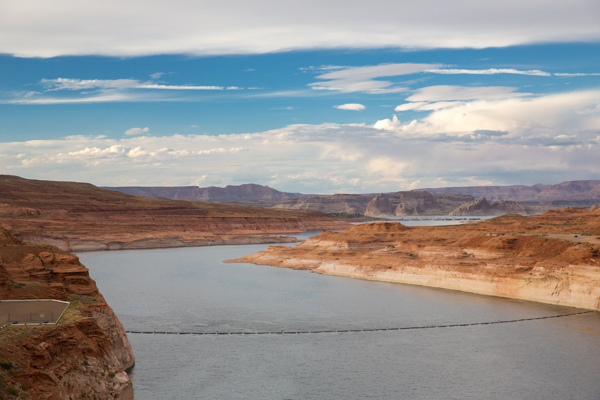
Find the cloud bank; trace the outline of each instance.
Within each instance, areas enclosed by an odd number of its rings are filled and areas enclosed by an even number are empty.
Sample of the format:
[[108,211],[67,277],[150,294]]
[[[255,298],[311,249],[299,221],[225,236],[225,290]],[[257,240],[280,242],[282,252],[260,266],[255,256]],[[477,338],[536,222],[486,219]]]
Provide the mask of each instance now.
[[78,0],[22,0],[4,2],[0,14],[0,52],[25,57],[52,57],[64,55],[95,55],[136,56],[156,54],[195,54],[200,55],[261,53],[302,49],[353,48],[473,48],[498,47],[547,42],[597,41],[600,37],[600,3],[595,0],[535,0],[527,1],[507,0],[500,2],[473,0],[460,0],[449,3],[443,0],[426,0],[408,3],[389,0],[377,0],[366,3],[361,0],[349,0],[342,3],[332,0],[308,0],[301,2],[285,2],[270,0],[241,1],[235,0],[208,3],[185,0],[147,0],[83,2]]
[[575,179],[596,179],[600,172],[600,89],[557,94],[518,96],[509,91],[490,90],[488,98],[476,99],[460,94],[461,87],[450,90],[431,87],[418,93],[418,106],[443,103],[422,118],[404,121],[397,116],[379,121],[372,126],[360,124],[291,125],[280,129],[246,134],[148,136],[146,128],[132,128],[133,135],[118,139],[76,136],[62,139],[4,143],[0,151],[0,171],[30,178],[85,181],[108,186],[137,185],[186,185],[200,182],[205,186],[249,183],[265,184],[283,190],[310,193],[336,193],[383,192],[444,185],[469,185],[482,183],[515,184],[555,183]]

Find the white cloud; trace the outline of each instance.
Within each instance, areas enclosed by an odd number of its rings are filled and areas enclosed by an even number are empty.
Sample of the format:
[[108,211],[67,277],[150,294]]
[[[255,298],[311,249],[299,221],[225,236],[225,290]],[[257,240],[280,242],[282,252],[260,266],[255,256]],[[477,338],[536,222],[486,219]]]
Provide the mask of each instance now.
[[[517,93],[513,93],[513,97],[507,97],[511,91],[500,88],[475,88],[439,87],[422,88],[408,99],[422,100],[465,99],[465,101],[448,102],[419,121],[402,122],[395,116],[391,119],[380,120],[373,126],[378,129],[400,132],[404,134],[429,135],[435,134],[460,135],[482,130],[489,131],[505,131],[514,136],[522,136],[550,135],[554,132],[565,134],[572,132],[584,132],[597,130],[600,119],[600,90],[593,90],[523,97]],[[414,109],[423,109],[423,103],[418,103]],[[401,111],[411,108],[408,106],[401,106]]]
[[185,0],[157,1],[133,1],[106,0],[99,2],[83,2],[75,0],[24,0],[3,2],[0,21],[0,52],[28,57],[93,54],[124,56],[183,53],[196,54],[243,54],[315,48],[371,48],[376,47],[433,48],[494,47],[545,42],[594,41],[600,37],[598,18],[600,6],[597,0],[545,0],[492,2],[476,0],[458,0],[449,5],[440,0],[425,0],[411,3],[383,0],[366,3],[360,0],[347,0],[341,8],[338,0],[308,0],[296,3],[267,0],[214,2],[210,3]]
[[223,86],[200,85],[167,85],[148,82],[143,82],[133,79],[120,79],[108,80],[94,79],[88,80],[65,78],[58,78],[56,79],[44,79],[40,82],[47,87],[47,91],[70,90],[101,89],[143,89],[166,90],[225,90]]
[[103,136],[74,135],[63,139],[5,143],[0,146],[0,171],[30,178],[85,181],[100,185],[186,185],[201,181],[204,186],[249,183],[265,184],[285,191],[313,193],[358,192],[383,192],[420,187],[488,182],[496,184],[557,183],[564,180],[593,179],[600,174],[598,155],[600,151],[600,89],[566,93],[523,96],[506,88],[488,88],[476,94],[482,98],[472,99],[471,87],[433,88],[413,93],[422,99],[402,106],[400,111],[412,109],[430,112],[409,122],[396,117],[379,121],[373,126],[350,124],[292,125],[264,132],[211,136],[202,134],[157,136],[148,134],[147,128],[137,127],[118,140]]
[[135,128],[131,128],[127,130],[127,131],[123,133],[128,136],[133,136],[142,135],[149,132],[149,128],[147,127],[142,128],[136,127]]
[[383,64],[372,66],[350,67],[319,75],[315,78],[322,80],[308,85],[314,89],[338,91],[343,93],[358,92],[376,93],[380,94],[385,93],[391,93],[407,91],[408,89],[404,87],[395,85],[392,81],[377,80],[377,78],[398,76],[418,73],[423,72],[429,69],[440,67],[442,65],[436,64],[395,63],[397,64]]
[[553,75],[550,73],[538,70],[529,70],[503,69],[493,68],[480,70],[458,69],[445,68],[443,69],[432,69],[425,71],[427,72],[437,74],[463,74],[484,75],[507,74],[513,74],[535,76],[544,76],[548,77]]
[[575,77],[594,76],[600,76],[600,73],[555,73],[552,75],[560,77]]
[[[139,83],[132,88],[140,89],[144,89],[167,90],[225,90],[225,88],[221,86],[206,86],[184,85],[168,85],[148,83]],[[229,90],[231,88],[226,88]]]
[[366,107],[364,105],[356,103],[347,103],[349,104],[338,105],[333,107],[340,110],[360,111],[366,109]]
[[432,86],[424,87],[416,90],[413,95],[407,97],[407,100],[415,102],[424,102],[461,100],[484,99],[495,99],[522,96],[527,95],[522,93],[515,93],[517,89],[513,87],[493,86],[467,87],[463,86],[443,85]]
[[[114,79],[110,80],[100,79],[89,79],[57,78],[55,79],[42,79],[39,84],[45,88],[44,92],[32,91],[28,92],[18,97],[0,102],[6,104],[28,104],[32,105],[118,102],[180,101],[189,100],[189,97],[174,97],[171,93],[166,96],[164,92],[214,91],[237,90],[244,90],[237,86],[193,85],[170,85],[152,82],[144,82],[134,79]],[[55,92],[64,92],[59,95],[49,95]],[[157,77],[160,74],[152,74]]]

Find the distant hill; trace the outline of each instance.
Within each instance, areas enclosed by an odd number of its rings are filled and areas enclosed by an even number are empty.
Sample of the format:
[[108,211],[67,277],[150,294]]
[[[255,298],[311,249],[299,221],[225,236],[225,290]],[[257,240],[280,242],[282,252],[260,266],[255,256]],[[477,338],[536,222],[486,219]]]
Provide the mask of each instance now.
[[[525,209],[527,214],[537,214],[545,212],[550,209],[560,209],[568,207],[584,207],[588,208],[600,202],[600,180],[583,180],[581,181],[569,181],[551,185],[536,184],[531,186],[521,185],[493,186],[478,186],[417,189],[434,194],[463,194],[479,198],[484,197],[491,202],[508,200],[520,202]],[[505,206],[497,206],[501,208]]]
[[140,186],[124,187],[103,187],[106,189],[136,196],[147,197],[160,197],[175,200],[190,200],[199,201],[218,202],[266,207],[270,207],[280,202],[294,198],[308,196],[300,193],[287,193],[279,191],[268,186],[264,186],[256,184],[244,184],[240,185],[229,185],[223,188],[213,186],[204,188],[193,186],[170,187],[166,186],[162,187],[144,187]]
[[497,200],[534,201],[561,201],[596,200],[596,204],[600,199],[600,180],[585,180],[583,181],[569,181],[551,185],[536,184],[531,186],[519,185],[497,186],[480,186],[458,187],[436,188],[428,188],[418,189],[434,194],[463,194],[470,195],[476,198],[484,197],[491,201]]
[[[502,214],[508,212],[535,214],[541,213],[553,208],[563,208],[577,206],[589,207],[600,202],[600,180],[588,180],[565,182],[553,185],[538,185],[480,186],[421,189],[411,191],[380,194],[353,194],[315,195],[282,192],[269,187],[255,184],[246,184],[235,186],[201,188],[193,186],[171,187],[104,187],[110,190],[143,197],[159,197],[175,200],[189,200],[215,202],[296,210],[310,210],[345,216],[363,216],[446,215],[466,203],[484,197],[491,203],[495,204],[492,214]],[[505,200],[519,202],[519,206],[493,202]]]
[[222,244],[271,243],[289,240],[285,237],[275,237],[270,234],[329,229],[343,229],[349,225],[343,221],[336,220],[319,213],[303,211],[281,210],[211,202],[174,200],[154,197],[139,197],[100,188],[87,183],[35,180],[0,174],[0,224],[12,234],[27,243],[53,244],[65,250],[90,250],[136,248],[157,248]]

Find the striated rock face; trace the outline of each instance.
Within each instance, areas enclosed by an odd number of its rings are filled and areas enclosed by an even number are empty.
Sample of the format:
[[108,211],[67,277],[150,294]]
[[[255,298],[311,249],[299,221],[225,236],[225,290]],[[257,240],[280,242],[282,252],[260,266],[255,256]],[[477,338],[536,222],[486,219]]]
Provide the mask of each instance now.
[[319,211],[328,214],[343,214],[352,216],[359,215],[363,215],[366,206],[373,197],[373,195],[351,194],[337,194],[330,196],[313,196],[288,200],[278,204],[273,208],[283,209],[302,210]]
[[329,214],[342,214],[354,216],[382,217],[416,215],[446,215],[464,203],[473,200],[472,196],[464,195],[433,195],[424,191],[405,191],[395,193],[372,195],[353,195],[341,194],[330,196],[317,196],[291,200],[280,203],[275,208],[279,208],[320,211]]
[[540,201],[569,200],[577,200],[600,199],[600,180],[587,180],[583,181],[574,181],[564,182],[553,185],[546,185],[538,184],[530,186],[520,185],[494,186],[458,187],[427,189],[422,189],[435,194],[467,194],[476,197],[485,197],[492,200]]
[[516,214],[524,215],[527,214],[526,208],[520,202],[508,200],[496,200],[489,203],[485,197],[483,197],[462,205],[448,215],[455,216],[488,216],[493,215]]
[[2,228],[0,239],[0,300],[37,299],[54,299],[72,302],[56,325],[30,326],[11,325],[0,329],[0,357],[9,368],[0,368],[0,398],[12,398],[10,393],[15,393],[22,398],[43,399],[95,398],[133,400],[133,387],[126,371],[134,365],[134,354],[123,327],[98,290],[87,269],[81,264],[76,256],[51,246],[35,245],[26,245]]
[[562,209],[535,216],[506,215],[475,224],[437,227],[406,227],[398,223],[379,223],[358,225],[340,232],[325,232],[294,247],[271,246],[268,250],[250,255],[236,261],[299,269],[308,269],[319,273],[348,276],[358,278],[429,286],[596,310],[600,310],[600,208],[591,211],[583,208]]
[[365,210],[364,215],[374,217],[400,216],[419,215],[445,215],[464,203],[472,200],[472,197],[463,195],[432,195],[431,193],[423,191],[413,191],[409,192],[399,192],[391,194],[381,194],[369,202]]
[[260,243],[268,242],[278,243],[291,241],[290,237],[272,237],[271,234],[298,232],[327,229],[344,229],[349,224],[317,212],[277,210],[228,204],[137,197],[103,189],[84,183],[30,180],[12,176],[0,175],[0,203],[9,203],[11,210],[35,209],[37,214],[0,214],[0,223],[12,233],[28,243],[51,244],[68,251],[85,250],[193,246],[221,244]]

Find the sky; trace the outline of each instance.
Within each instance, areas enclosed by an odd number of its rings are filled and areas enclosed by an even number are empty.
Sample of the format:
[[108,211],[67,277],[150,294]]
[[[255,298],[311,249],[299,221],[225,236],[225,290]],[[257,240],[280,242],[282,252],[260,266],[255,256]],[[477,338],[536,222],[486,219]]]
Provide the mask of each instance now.
[[0,5],[0,173],[35,179],[87,182],[100,186],[222,186],[255,183],[285,191],[317,194],[390,192],[432,187],[556,183],[571,180],[600,179],[600,2],[596,0],[504,0],[339,1],[233,0],[132,0],[127,2],[111,0],[1,0]]

